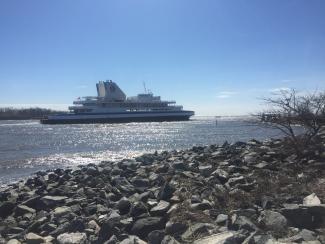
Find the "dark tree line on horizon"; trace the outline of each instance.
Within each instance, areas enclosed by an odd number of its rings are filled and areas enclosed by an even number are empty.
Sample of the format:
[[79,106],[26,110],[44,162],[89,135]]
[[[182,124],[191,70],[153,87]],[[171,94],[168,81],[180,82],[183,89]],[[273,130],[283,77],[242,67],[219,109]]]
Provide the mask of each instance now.
[[13,120],[32,119],[39,119],[52,114],[62,113],[66,113],[66,112],[36,107],[34,108],[22,108],[2,107],[4,108],[0,108],[0,120]]

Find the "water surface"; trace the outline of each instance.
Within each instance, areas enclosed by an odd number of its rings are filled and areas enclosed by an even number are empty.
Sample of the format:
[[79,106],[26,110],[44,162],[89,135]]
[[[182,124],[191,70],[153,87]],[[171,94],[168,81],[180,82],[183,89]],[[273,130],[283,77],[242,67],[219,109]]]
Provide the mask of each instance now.
[[23,178],[37,171],[62,167],[72,167],[80,164],[97,163],[103,160],[115,160],[134,157],[143,153],[166,150],[183,149],[198,145],[220,144],[224,142],[247,141],[253,138],[260,140],[272,137],[277,137],[281,134],[276,130],[269,129],[248,123],[246,118],[226,118],[218,119],[217,125],[214,117],[195,117],[191,121],[175,122],[160,122],[113,124],[56,125],[43,125],[36,121],[0,121],[0,184]]

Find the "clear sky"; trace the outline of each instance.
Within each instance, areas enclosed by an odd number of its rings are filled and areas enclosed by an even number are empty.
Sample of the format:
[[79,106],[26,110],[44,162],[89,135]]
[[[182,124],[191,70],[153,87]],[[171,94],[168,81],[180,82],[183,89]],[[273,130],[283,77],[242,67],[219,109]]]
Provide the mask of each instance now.
[[112,0],[27,0],[0,0],[0,106],[38,106],[65,109],[77,96],[96,95],[95,83],[99,80],[111,79],[117,82],[127,95],[135,95],[143,90],[143,82],[155,94],[169,100],[174,99],[186,109],[194,109],[198,115],[236,115],[256,112],[261,104],[260,98],[277,89],[292,87],[304,92],[319,89],[325,89],[325,0]]

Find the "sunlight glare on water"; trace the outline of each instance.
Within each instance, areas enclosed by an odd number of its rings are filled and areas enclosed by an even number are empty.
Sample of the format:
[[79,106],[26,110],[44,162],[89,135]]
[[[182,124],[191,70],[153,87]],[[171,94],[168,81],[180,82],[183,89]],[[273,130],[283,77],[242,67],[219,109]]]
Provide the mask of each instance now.
[[268,129],[251,124],[242,118],[228,118],[218,119],[217,125],[214,117],[195,117],[191,120],[180,122],[164,122],[113,124],[54,125],[43,125],[36,121],[0,121],[0,184],[28,176],[33,172],[61,167],[72,167],[80,164],[97,163],[104,160],[117,160],[134,157],[144,153],[158,151],[190,148],[199,145],[220,144],[224,142],[247,141],[253,138],[260,140],[280,136],[278,131]]

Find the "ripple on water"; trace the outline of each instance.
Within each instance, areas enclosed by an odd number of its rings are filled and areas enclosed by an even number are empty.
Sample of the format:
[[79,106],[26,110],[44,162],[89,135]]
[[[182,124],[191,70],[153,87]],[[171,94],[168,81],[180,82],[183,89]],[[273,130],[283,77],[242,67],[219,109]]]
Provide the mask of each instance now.
[[214,117],[202,118],[197,117],[190,121],[180,122],[163,122],[115,124],[54,125],[43,125],[35,121],[0,121],[0,182],[8,181],[28,176],[33,172],[60,167],[74,166],[80,164],[97,163],[103,160],[118,160],[124,158],[130,158],[146,152],[189,148],[196,145],[220,144],[224,142],[246,141],[252,138],[260,140],[271,137],[277,137],[281,134],[277,131],[248,124],[246,119],[231,118],[218,120],[217,127]]

